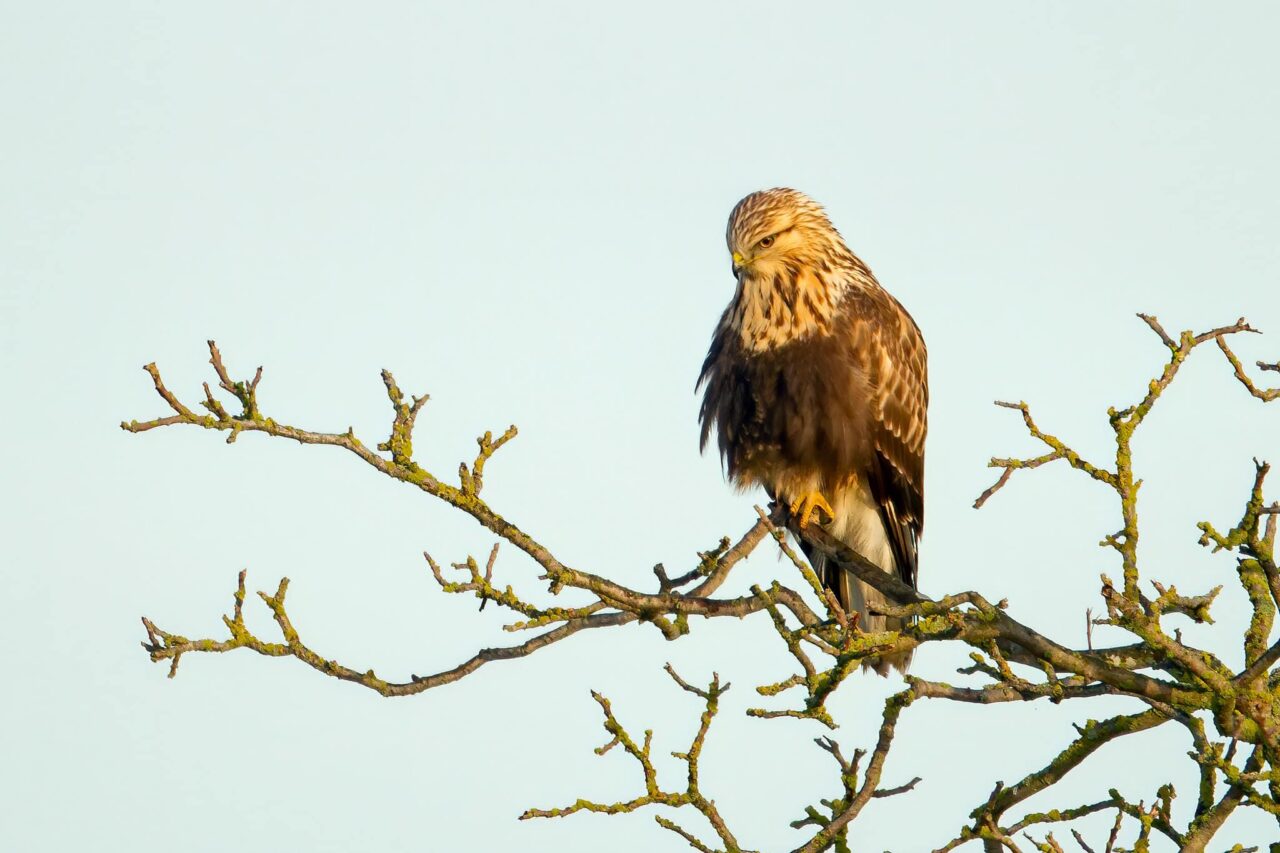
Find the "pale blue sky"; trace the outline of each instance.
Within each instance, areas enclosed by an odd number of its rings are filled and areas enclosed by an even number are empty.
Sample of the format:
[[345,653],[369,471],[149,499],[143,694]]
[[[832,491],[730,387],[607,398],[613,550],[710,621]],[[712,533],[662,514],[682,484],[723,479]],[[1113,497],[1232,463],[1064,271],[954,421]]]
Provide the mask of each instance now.
[[[139,649],[141,613],[180,633],[218,636],[239,568],[261,589],[289,574],[294,622],[321,653],[393,678],[447,667],[503,635],[500,614],[437,592],[419,552],[457,560],[492,543],[471,521],[333,451],[247,436],[234,446],[189,428],[130,437],[116,423],[163,413],[139,365],[158,360],[172,389],[191,398],[208,372],[203,341],[215,336],[234,371],[265,365],[262,408],[284,422],[380,438],[387,415],[378,369],[393,368],[406,390],[432,393],[415,446],[442,477],[472,453],[477,432],[517,422],[522,435],[490,466],[490,502],[572,563],[634,584],[751,525],[753,500],[724,486],[716,459],[697,455],[693,382],[712,327],[732,288],[722,234],[727,210],[750,189],[791,184],[823,201],[850,243],[916,316],[929,342],[933,391],[922,584],[932,595],[975,587],[1032,617],[1063,642],[1082,643],[1084,614],[1113,558],[1093,543],[1118,525],[1105,492],[1065,470],[1037,471],[974,513],[988,456],[1031,450],[1015,415],[989,406],[994,397],[1032,401],[1043,425],[1101,457],[1109,445],[1104,408],[1133,400],[1162,354],[1133,312],[1156,312],[1173,330],[1249,318],[1272,335],[1240,344],[1246,361],[1280,354],[1277,11],[1270,3],[601,4],[5,3],[0,52],[5,157],[0,162],[0,271],[7,437],[3,445],[7,699],[0,706],[0,846],[7,850],[367,851],[682,849],[646,815],[517,824],[525,806],[631,796],[638,776],[621,754],[591,755],[604,738],[588,688],[603,690],[633,728],[654,727],[660,752],[685,746],[698,710],[660,672],[669,659],[692,681],[716,669],[735,684],[707,748],[704,782],[749,847],[788,850],[799,838],[786,824],[837,782],[808,725],[745,719],[753,684],[786,676],[789,660],[766,623],[703,625],[674,645],[639,627],[577,640],[412,700],[386,700],[289,662],[243,654],[187,660],[174,682]],[[1230,561],[1196,548],[1195,520],[1235,518],[1256,455],[1280,457],[1280,414],[1244,397],[1212,350],[1195,357],[1140,442],[1148,570],[1191,591],[1226,582],[1219,621],[1243,612]],[[905,714],[885,782],[925,777],[915,794],[875,803],[855,826],[856,849],[919,852],[948,839],[997,778],[1012,782],[1070,740],[1070,724],[1135,706],[1134,702],[976,709],[922,701]],[[1042,807],[1075,805],[1120,790],[1147,800],[1170,771],[1137,763],[1160,749],[1182,756],[1185,737],[1165,729],[1108,749]],[[845,748],[869,745],[888,682],[860,677],[835,702]],[[931,649],[916,656],[920,674],[951,679],[962,652]],[[1217,847],[1275,837],[1274,823],[1234,822]],[[782,571],[771,554],[748,563],[735,588]],[[512,554],[499,560],[499,578],[527,585],[535,572]],[[1194,788],[1186,760],[1174,765],[1184,811]],[[257,605],[250,616],[266,636],[272,624]]]

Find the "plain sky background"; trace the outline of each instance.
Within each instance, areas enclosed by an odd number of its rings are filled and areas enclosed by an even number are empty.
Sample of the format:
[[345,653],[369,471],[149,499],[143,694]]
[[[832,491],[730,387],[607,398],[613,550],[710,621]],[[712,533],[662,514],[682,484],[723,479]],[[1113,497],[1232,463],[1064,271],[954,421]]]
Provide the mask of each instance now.
[[[220,638],[238,569],[260,590],[288,574],[294,624],[320,653],[393,678],[450,667],[482,645],[511,641],[499,612],[437,591],[419,554],[484,556],[492,541],[473,521],[335,451],[246,436],[235,445],[189,427],[128,436],[116,424],[167,413],[139,366],[157,360],[171,388],[195,404],[212,336],[237,374],[265,364],[261,407],[278,421],[382,439],[389,414],[377,370],[391,367],[406,390],[432,393],[415,442],[421,462],[447,480],[484,429],[522,428],[488,469],[486,498],[571,564],[643,585],[656,561],[682,571],[721,536],[746,530],[760,495],[735,495],[696,444],[694,380],[713,325],[733,289],[722,226],[735,200],[760,186],[795,185],[825,203],[848,241],[917,318],[929,342],[932,394],[922,587],[932,595],[976,587],[1064,642],[1080,645],[1101,572],[1119,569],[1097,540],[1120,525],[1104,489],[1064,469],[1018,477],[980,513],[969,504],[990,481],[989,456],[1036,452],[1013,413],[991,407],[993,398],[1030,400],[1043,426],[1101,460],[1110,442],[1104,409],[1136,400],[1163,353],[1133,312],[1156,312],[1173,331],[1248,318],[1271,335],[1238,341],[1245,361],[1280,356],[1279,15],[1272,4],[294,3],[5,3],[0,38],[0,271],[4,361],[3,568],[5,697],[0,706],[0,849],[19,851],[682,850],[647,814],[517,823],[524,807],[633,796],[640,777],[623,754],[592,755],[605,738],[589,688],[604,691],[632,730],[656,729],[656,753],[686,747],[699,709],[661,673],[667,659],[694,682],[718,671],[735,684],[707,745],[703,782],[748,846],[772,852],[801,840],[786,824],[838,783],[812,724],[747,720],[754,685],[786,677],[792,664],[766,621],[706,625],[672,645],[646,627],[591,634],[416,698],[387,700],[284,659],[189,656],[174,682],[140,650],[142,613],[174,632]],[[1230,559],[1196,547],[1196,520],[1236,520],[1256,456],[1280,457],[1280,413],[1247,397],[1212,348],[1197,353],[1138,441],[1146,572],[1193,592],[1226,582],[1216,627],[1185,630],[1235,661],[1242,604]],[[855,826],[855,849],[917,853],[951,838],[998,778],[1012,783],[1070,741],[1070,723],[1136,709],[1133,701],[980,708],[922,701],[905,713],[884,782],[925,777],[914,794],[874,803]],[[1136,801],[1172,778],[1184,815],[1195,793],[1185,736],[1171,727],[1110,746],[1036,809],[1095,801],[1114,785]],[[845,749],[870,745],[890,681],[860,676],[834,702]],[[955,680],[963,650],[930,648],[916,656],[919,675]],[[1277,838],[1272,820],[1234,819],[1216,847]],[[497,578],[539,595],[531,564],[508,548]],[[765,547],[727,591],[785,572]],[[262,636],[276,636],[262,605],[248,605]]]

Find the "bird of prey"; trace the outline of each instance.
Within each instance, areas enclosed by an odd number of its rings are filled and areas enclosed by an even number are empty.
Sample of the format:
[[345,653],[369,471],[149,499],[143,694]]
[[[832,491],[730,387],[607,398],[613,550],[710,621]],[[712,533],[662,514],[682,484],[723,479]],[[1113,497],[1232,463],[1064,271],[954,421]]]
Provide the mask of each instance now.
[[[731,211],[726,236],[737,283],[734,295],[717,326],[697,384],[705,390],[700,412],[702,448],[715,428],[721,457],[734,484],[742,490],[757,485],[790,507],[792,531],[799,534],[815,523],[878,566],[914,587],[917,581],[917,546],[924,522],[923,481],[927,399],[926,346],[912,317],[848,248],[821,206],[797,190],[777,188],[747,194]],[[902,620],[872,613],[869,609],[887,602],[883,594],[832,564],[800,536],[801,545],[819,578],[866,632],[903,628]],[[864,659],[863,666],[887,676],[891,666],[906,672],[910,652]]]

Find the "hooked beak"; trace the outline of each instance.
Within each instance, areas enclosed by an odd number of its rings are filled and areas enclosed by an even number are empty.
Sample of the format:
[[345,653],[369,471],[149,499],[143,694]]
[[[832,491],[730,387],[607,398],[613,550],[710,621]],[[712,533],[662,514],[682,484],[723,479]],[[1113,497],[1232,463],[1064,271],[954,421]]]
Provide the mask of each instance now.
[[741,269],[745,264],[746,260],[740,252],[734,251],[732,254],[732,270],[735,277],[738,275]]

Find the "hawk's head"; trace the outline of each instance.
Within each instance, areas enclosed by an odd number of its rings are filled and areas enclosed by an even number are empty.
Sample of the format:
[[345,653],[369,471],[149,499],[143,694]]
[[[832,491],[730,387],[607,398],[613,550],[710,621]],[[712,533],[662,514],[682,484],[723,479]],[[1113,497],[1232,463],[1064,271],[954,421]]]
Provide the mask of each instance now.
[[736,276],[746,272],[755,277],[768,277],[783,268],[800,264],[819,266],[824,259],[835,260],[834,256],[842,252],[848,254],[841,237],[820,205],[801,192],[786,187],[753,192],[738,202],[730,215],[726,237]]
[[743,345],[754,351],[770,349],[817,332],[825,331],[845,289],[852,285],[874,282],[865,266],[849,250],[821,206],[801,192],[786,187],[754,192],[739,201],[730,215],[726,237],[739,287],[728,320],[739,333]]

